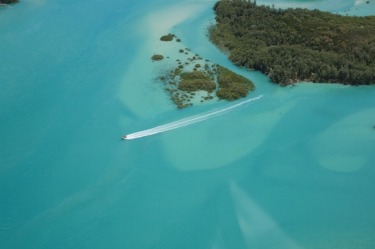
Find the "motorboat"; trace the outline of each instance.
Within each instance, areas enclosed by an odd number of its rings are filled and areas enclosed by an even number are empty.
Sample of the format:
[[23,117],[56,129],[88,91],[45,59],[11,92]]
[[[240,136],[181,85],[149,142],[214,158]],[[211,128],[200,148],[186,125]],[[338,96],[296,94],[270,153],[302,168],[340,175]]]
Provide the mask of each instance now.
[[122,140],[126,140],[127,139],[127,135],[125,135],[121,137]]

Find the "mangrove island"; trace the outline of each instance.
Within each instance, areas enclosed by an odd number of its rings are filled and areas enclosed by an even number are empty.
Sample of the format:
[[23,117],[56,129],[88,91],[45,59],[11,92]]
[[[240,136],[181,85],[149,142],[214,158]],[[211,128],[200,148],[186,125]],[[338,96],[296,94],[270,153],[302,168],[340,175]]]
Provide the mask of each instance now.
[[231,61],[237,65],[260,71],[269,76],[272,81],[281,85],[293,84],[302,81],[313,82],[338,83],[356,85],[366,85],[375,84],[375,16],[358,17],[352,16],[344,16],[316,10],[298,9],[278,9],[268,6],[257,6],[256,1],[238,0],[220,0],[213,6],[216,14],[216,24],[210,28],[210,40],[222,50],[228,53]]
[[[192,53],[189,48],[183,48],[181,43],[174,46],[170,46],[177,50],[165,57],[170,61],[160,62],[165,56],[155,53],[151,58],[156,64],[154,65],[160,65],[160,74],[156,80],[162,82],[166,91],[168,92],[172,100],[178,108],[184,108],[190,106],[194,103],[208,101],[216,99],[233,100],[239,99],[247,96],[248,92],[254,89],[253,83],[248,79],[235,73],[224,67],[213,63],[208,60],[203,58],[197,54]],[[172,33],[161,37],[159,41],[170,42],[174,40],[178,43],[182,41]],[[175,56],[175,61],[171,62],[173,56]]]

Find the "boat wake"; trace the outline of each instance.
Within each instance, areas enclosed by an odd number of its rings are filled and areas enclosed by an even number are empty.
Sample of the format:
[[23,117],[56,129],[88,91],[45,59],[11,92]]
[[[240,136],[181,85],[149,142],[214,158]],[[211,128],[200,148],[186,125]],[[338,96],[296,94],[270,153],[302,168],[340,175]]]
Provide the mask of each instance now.
[[248,103],[258,100],[264,96],[262,95],[257,96],[257,97],[249,99],[228,107],[218,110],[189,117],[166,124],[162,125],[152,128],[133,133],[123,136],[122,139],[127,140],[135,139],[156,134],[183,127],[186,126],[199,122],[206,120],[213,117],[224,113],[241,106]]

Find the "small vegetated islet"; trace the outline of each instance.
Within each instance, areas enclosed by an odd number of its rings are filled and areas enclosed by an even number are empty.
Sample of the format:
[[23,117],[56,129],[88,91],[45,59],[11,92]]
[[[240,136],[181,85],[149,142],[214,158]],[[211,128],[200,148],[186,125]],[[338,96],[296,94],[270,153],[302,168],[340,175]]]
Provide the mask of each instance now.
[[168,35],[164,35],[160,37],[160,40],[163,41],[172,41],[175,37],[175,35],[173,34],[166,34]]
[[150,58],[154,61],[158,61],[163,60],[164,56],[160,54],[155,54]]
[[[182,55],[175,62],[176,66],[165,71],[168,73],[162,73],[158,79],[160,81],[164,83],[165,88],[178,108],[184,108],[192,105],[192,103],[200,98],[200,102],[210,101],[215,98],[226,100],[233,100],[248,96],[248,92],[254,89],[253,83],[249,80],[219,65],[214,64],[198,55],[199,54],[192,54],[189,48],[180,48],[178,52]],[[170,41],[176,38],[176,42],[182,41],[173,34],[161,36],[160,41]],[[158,54],[154,54],[151,60],[160,60],[164,57]]]

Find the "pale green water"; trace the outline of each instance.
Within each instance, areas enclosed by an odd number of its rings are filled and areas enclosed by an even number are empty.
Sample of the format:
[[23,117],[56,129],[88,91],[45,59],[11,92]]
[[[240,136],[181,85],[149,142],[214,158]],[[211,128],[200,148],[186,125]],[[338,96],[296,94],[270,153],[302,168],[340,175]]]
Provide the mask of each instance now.
[[[375,218],[375,152],[375,87],[348,87],[339,85],[303,84],[290,88],[281,88],[269,82],[266,76],[234,67],[205,37],[205,29],[213,17],[211,1],[173,1],[169,0],[147,1],[28,1],[24,0],[13,8],[2,8],[0,14],[0,248],[207,248],[211,249],[236,248],[315,248],[375,248]],[[180,111],[174,107],[155,78],[160,70],[149,59],[156,50],[164,49],[156,40],[167,31],[171,31],[182,39],[182,45],[206,58],[252,79],[258,88],[248,99],[264,94],[263,98],[186,127],[134,140],[120,141],[121,135],[150,128],[184,118],[226,108],[236,103],[217,102]],[[278,1],[279,6],[302,6],[352,14],[374,14],[374,2],[368,4],[351,1]],[[176,20],[172,26],[168,26],[171,19]]]

